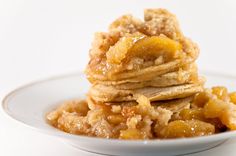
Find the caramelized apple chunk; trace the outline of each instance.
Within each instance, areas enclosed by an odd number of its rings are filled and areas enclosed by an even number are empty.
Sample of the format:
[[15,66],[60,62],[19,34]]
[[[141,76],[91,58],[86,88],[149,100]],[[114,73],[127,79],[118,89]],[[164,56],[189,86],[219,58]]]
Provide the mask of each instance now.
[[197,94],[196,94],[193,101],[193,104],[199,107],[203,107],[209,100],[209,97],[206,92],[201,92]]
[[185,120],[187,121],[179,120],[178,120],[170,122],[166,127],[161,128],[157,131],[157,136],[160,138],[175,138],[192,137],[199,136],[210,135],[215,133],[215,129],[213,124],[212,126],[212,124],[197,120]]
[[182,50],[181,44],[180,44],[177,42],[164,36],[153,36],[151,37],[145,37],[142,39],[138,40],[130,50],[130,57],[136,56],[140,57],[151,56],[155,58],[162,56],[165,61],[166,62],[178,57],[180,54],[181,48]]
[[182,48],[181,49],[181,44],[164,36],[158,36],[146,37],[142,35],[137,35],[139,36],[130,36],[121,38],[114,46],[110,47],[110,48],[106,54],[108,64],[109,63],[120,64],[121,62],[125,60],[129,62],[132,58],[141,58],[145,60],[150,60],[148,59],[152,58],[154,62],[156,58],[162,57],[164,60],[166,62],[178,57]]
[[110,48],[107,52],[106,54],[107,60],[108,63],[119,64],[126,58],[127,54],[130,49],[135,43],[138,39],[142,38],[144,36],[138,35],[140,36],[130,36],[121,38],[114,46],[110,47]]
[[194,108],[190,109],[183,109],[179,114],[180,118],[183,120],[190,120],[195,119],[199,120],[204,121],[205,119],[204,113],[202,108]]
[[226,102],[219,99],[211,99],[204,107],[204,114],[206,118],[219,118],[223,124],[227,126],[230,130],[236,130],[236,105],[230,102]]
[[137,129],[129,129],[125,130],[121,130],[120,133],[120,137],[118,138],[123,139],[129,140],[132,139],[136,140],[139,139],[144,139],[144,137],[141,131]]
[[213,99],[209,100],[204,107],[204,115],[208,118],[216,118],[221,116],[227,107],[225,103],[224,102],[217,99]]
[[121,114],[117,114],[115,115],[111,115],[107,116],[107,118],[108,122],[112,124],[117,125],[125,121],[125,120],[124,116],[120,115]]
[[230,100],[232,103],[236,104],[236,92],[233,92],[229,94]]
[[220,118],[223,124],[227,126],[230,130],[236,130],[236,106],[234,104],[230,103],[230,105],[229,105],[227,110],[223,112],[222,116]]
[[228,99],[228,92],[226,87],[218,86],[216,87],[212,87],[212,93],[217,96],[218,99],[224,100],[224,101]]
[[184,120],[198,120],[206,122],[211,124],[215,126],[215,129],[216,133],[219,132],[225,131],[226,127],[218,118],[206,118],[205,114],[204,113],[204,109],[202,108],[193,108],[189,109],[183,109],[179,114],[179,119]]

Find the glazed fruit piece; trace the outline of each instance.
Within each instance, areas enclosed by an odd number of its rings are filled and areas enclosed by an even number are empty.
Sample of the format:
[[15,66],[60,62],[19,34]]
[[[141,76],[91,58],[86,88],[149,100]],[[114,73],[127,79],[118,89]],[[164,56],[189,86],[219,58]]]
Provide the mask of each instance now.
[[171,122],[166,126],[162,128],[158,128],[157,132],[157,136],[160,138],[175,138],[192,137],[201,136],[214,134],[215,132],[214,124],[213,126],[212,124],[197,120],[187,120],[185,121],[181,120],[177,120]]
[[228,92],[226,87],[218,86],[216,87],[212,87],[212,93],[218,97],[216,98],[226,101],[228,98]]
[[190,120],[195,119],[203,121],[206,119],[204,115],[204,112],[202,108],[194,108],[190,109],[183,109],[180,113],[179,115],[182,120]]
[[198,120],[206,122],[211,124],[215,126],[215,131],[216,133],[225,131],[227,129],[225,125],[216,117],[217,118],[207,118],[204,113],[205,113],[204,109],[202,108],[192,108],[190,109],[183,109],[179,114],[179,119],[184,120]]
[[223,124],[227,126],[230,130],[236,130],[236,105],[232,104],[234,103],[227,102],[217,99],[211,99],[213,100],[209,100],[209,101],[204,107],[204,113],[207,118],[219,118]]
[[144,136],[140,130],[136,129],[129,129],[125,130],[122,130],[120,133],[120,137],[118,138],[123,139],[129,140],[134,139],[135,140],[140,139],[144,139]]
[[232,103],[236,104],[236,92],[233,92],[229,94],[230,100]]
[[138,40],[144,37],[145,36],[139,35],[135,36],[130,36],[121,38],[114,46],[110,47],[110,48],[106,54],[107,62],[113,64],[120,64],[127,56],[130,50],[130,49],[137,41]]
[[177,42],[164,36],[153,36],[151,37],[145,37],[142,39],[138,40],[130,50],[130,57],[141,57],[150,56],[155,59],[155,58],[164,57],[162,58],[166,61],[163,62],[167,62],[174,59],[178,58],[179,55],[182,48],[181,44],[180,44]]
[[209,98],[209,97],[206,92],[201,92],[197,94],[196,94],[193,101],[193,104],[198,107],[202,107],[208,102]]
[[[156,36],[148,37],[143,35],[137,34],[139,35],[133,35],[121,38],[114,46],[110,47],[110,48],[106,54],[107,61],[107,65],[106,65],[110,72],[108,73],[115,73],[117,69],[122,67],[128,70],[137,70],[143,68],[144,66],[148,66],[156,64],[157,65],[167,62],[168,62],[174,59],[180,58],[181,50],[181,44],[162,35],[163,36]],[[184,54],[183,52],[182,55]]]

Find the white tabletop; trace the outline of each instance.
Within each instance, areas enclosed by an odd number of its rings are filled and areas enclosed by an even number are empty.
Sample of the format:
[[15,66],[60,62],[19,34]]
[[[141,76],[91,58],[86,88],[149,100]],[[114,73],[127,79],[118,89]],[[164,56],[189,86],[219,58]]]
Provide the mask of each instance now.
[[[15,88],[31,81],[59,74],[83,70],[88,60],[88,52],[94,32],[100,30],[105,31],[109,23],[115,18],[125,13],[132,13],[142,18],[142,12],[143,8],[165,7],[177,15],[184,33],[198,43],[201,49],[201,53],[198,62],[199,68],[210,70],[236,75],[235,67],[236,49],[235,43],[236,29],[236,1],[232,0],[220,1],[208,1],[202,0],[193,1],[185,0],[175,1],[135,0],[120,1],[114,0],[102,0],[96,1],[88,0],[84,1],[74,0],[67,1],[57,0],[42,0],[38,1],[26,0],[0,0],[0,101],[10,91]],[[21,155],[25,156],[36,155],[40,155],[48,156],[55,155],[59,156],[68,155],[72,156],[75,155],[93,156],[96,154],[91,154],[74,149],[57,138],[38,133],[12,120],[0,110],[0,156],[10,156]],[[230,139],[218,148],[192,155],[197,156],[205,155],[214,156],[220,156],[226,154],[230,156],[236,155],[236,139]]]

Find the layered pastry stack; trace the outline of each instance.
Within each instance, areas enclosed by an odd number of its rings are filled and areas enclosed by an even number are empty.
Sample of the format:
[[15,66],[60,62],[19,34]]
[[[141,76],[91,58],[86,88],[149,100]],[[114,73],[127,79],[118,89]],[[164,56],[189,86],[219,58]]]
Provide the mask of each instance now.
[[153,103],[160,101],[164,102],[176,99],[184,98],[188,99],[194,94],[203,90],[203,79],[198,77],[198,73],[196,65],[194,63],[198,56],[199,50],[196,44],[182,34],[175,16],[164,9],[147,9],[144,13],[144,21],[137,19],[130,15],[125,15],[117,19],[111,24],[107,33],[103,32],[96,34],[90,53],[90,61],[87,67],[86,72],[88,78],[92,85],[89,91],[88,96],[91,105],[96,103],[109,104],[127,103],[134,102],[142,95],[148,98]]
[[90,51],[90,60],[86,69],[87,78],[92,84],[87,95],[87,100],[74,100],[65,103],[47,115],[47,120],[55,127],[68,133],[106,138],[127,139],[159,139],[174,138],[191,137],[207,135],[223,132],[227,130],[236,130],[236,92],[230,94],[225,87],[214,87],[210,89],[203,88],[204,80],[198,76],[198,72],[195,62],[198,56],[199,50],[193,42],[184,36],[180,30],[178,23],[174,15],[163,9],[149,9],[144,11],[144,21],[137,19],[130,15],[123,16],[114,21],[110,26],[108,32],[97,33]]

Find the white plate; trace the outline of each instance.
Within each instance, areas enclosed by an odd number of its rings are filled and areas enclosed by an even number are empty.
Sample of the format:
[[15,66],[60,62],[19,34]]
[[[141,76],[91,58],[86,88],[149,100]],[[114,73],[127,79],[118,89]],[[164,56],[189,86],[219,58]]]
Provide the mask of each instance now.
[[[209,149],[217,146],[221,144],[229,138],[236,136],[236,132],[227,132],[210,136],[191,138],[181,139],[159,140],[133,141],[129,141],[110,139],[103,139],[69,134],[58,130],[46,123],[45,118],[45,114],[50,110],[56,107],[57,104],[65,100],[84,97],[89,87],[89,84],[83,74],[71,74],[47,79],[29,84],[15,90],[8,94],[3,101],[3,108],[8,115],[20,122],[33,129],[49,135],[55,136],[63,140],[72,146],[89,152],[112,155],[123,155],[127,156],[148,155],[178,155],[197,152]],[[207,78],[207,86],[218,85],[228,86],[229,90],[236,89],[236,77],[219,74],[209,73],[203,73]]]

